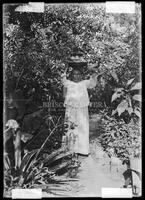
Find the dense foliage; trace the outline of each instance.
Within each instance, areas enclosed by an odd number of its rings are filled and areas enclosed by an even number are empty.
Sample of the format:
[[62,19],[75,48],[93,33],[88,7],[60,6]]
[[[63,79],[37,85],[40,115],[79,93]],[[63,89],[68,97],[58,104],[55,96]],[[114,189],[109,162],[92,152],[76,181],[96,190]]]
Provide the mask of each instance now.
[[[49,134],[58,118],[62,119],[61,123],[63,123],[64,114],[64,110],[63,106],[51,106],[56,103],[63,102],[63,98],[61,78],[61,73],[66,69],[68,60],[75,48],[80,48],[88,64],[94,64],[100,62],[98,72],[104,72],[96,87],[89,92],[91,102],[97,102],[100,106],[92,107],[94,113],[105,108],[102,120],[104,131],[101,136],[101,142],[104,149],[110,153],[109,149],[113,148],[113,150],[117,156],[126,159],[132,154],[132,148],[134,156],[140,156],[140,133],[139,129],[140,125],[140,92],[141,86],[140,82],[141,68],[140,70],[141,61],[140,57],[141,53],[141,22],[140,5],[136,3],[136,12],[133,14],[114,14],[105,12],[105,4],[55,4],[53,5],[45,4],[45,13],[23,13],[15,12],[16,4],[4,5],[4,31],[3,35],[4,59],[4,83],[6,99],[6,121],[10,119],[14,119],[19,122],[23,133],[29,133],[34,136],[30,142],[31,150],[37,148],[39,149]],[[62,127],[58,132],[51,137],[51,141],[47,146],[49,153],[60,147],[64,130]],[[84,69],[84,78],[88,78],[91,73],[88,69]],[[37,169],[38,173],[42,171]]]
[[98,101],[103,98],[106,103],[110,103],[110,100],[106,101],[106,97],[111,98],[112,91],[116,85],[121,85],[129,79],[135,76],[139,78],[139,64],[140,42],[140,18],[139,7],[137,4],[136,8],[137,12],[134,14],[105,14],[105,7],[103,4],[89,5],[82,4],[66,5],[46,5],[44,14],[28,13],[19,13],[14,11],[17,5],[13,5],[7,6],[5,16],[6,14],[4,34],[4,45],[6,77],[10,80],[14,77],[17,87],[23,89],[26,98],[32,94],[33,94],[34,100],[42,103],[42,101],[47,101],[53,98],[57,99],[62,99],[62,89],[60,81],[60,73],[66,66],[67,60],[75,47],[79,47],[84,52],[84,56],[89,63],[96,63],[101,56],[100,66],[99,70],[104,71],[104,76],[102,77],[100,86],[92,91],[93,96],[92,99],[96,97]]
[[125,123],[123,119],[118,121],[114,117],[110,117],[106,113],[104,117],[103,117],[101,122],[104,126],[104,130],[103,130],[101,135],[100,136],[100,140],[103,147],[110,157],[113,156],[119,157],[122,161],[125,161],[135,157],[140,158],[141,158],[141,139],[140,124],[136,122],[136,123],[132,120],[127,124]]
[[[58,192],[56,188],[51,189],[51,184],[56,184],[56,187],[61,187],[62,184],[67,183],[68,180],[65,180],[57,176],[59,176],[69,172],[69,176],[73,179],[74,174],[73,170],[77,171],[76,170],[79,166],[79,162],[76,163],[75,158],[74,160],[73,155],[65,146],[60,147],[62,148],[53,149],[53,153],[49,148],[45,147],[48,141],[52,143],[53,141],[51,137],[63,124],[58,124],[58,122],[53,125],[52,129],[49,129],[49,133],[40,147],[40,148],[27,151],[21,158],[21,154],[22,148],[16,148],[21,142],[17,139],[25,140],[22,136],[22,132],[19,131],[19,127],[18,123],[14,120],[9,120],[7,124],[8,128],[5,133],[8,132],[7,136],[11,137],[14,142],[15,152],[14,156],[15,162],[15,166],[12,165],[12,161],[9,154],[5,150],[4,155],[4,192],[6,196],[11,196],[12,189],[17,188],[31,188],[42,187],[43,191],[48,190],[49,193]],[[10,138],[6,137],[7,141]],[[26,134],[23,135],[26,137]],[[10,132],[12,132],[11,134],[10,136]],[[20,136],[21,133],[21,138]],[[55,145],[50,145],[53,146]]]

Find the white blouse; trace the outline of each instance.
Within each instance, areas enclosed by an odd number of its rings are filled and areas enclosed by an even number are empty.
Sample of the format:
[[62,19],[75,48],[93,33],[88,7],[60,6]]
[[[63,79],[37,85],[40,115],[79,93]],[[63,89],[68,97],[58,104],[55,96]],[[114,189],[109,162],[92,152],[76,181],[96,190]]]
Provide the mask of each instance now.
[[65,73],[62,77],[62,82],[64,86],[65,87],[67,88],[67,92],[65,98],[64,106],[69,105],[67,106],[78,107],[85,107],[89,105],[90,101],[89,102],[89,97],[87,89],[90,89],[96,86],[97,80],[96,76],[95,78],[92,78],[92,77],[88,80],[83,80],[79,82],[74,82],[67,79]]

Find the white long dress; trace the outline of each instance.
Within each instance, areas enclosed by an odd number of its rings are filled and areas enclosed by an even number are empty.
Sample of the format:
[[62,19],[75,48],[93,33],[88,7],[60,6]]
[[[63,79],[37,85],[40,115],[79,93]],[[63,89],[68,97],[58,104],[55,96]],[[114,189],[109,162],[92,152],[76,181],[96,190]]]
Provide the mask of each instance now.
[[[68,130],[66,134],[66,144],[71,152],[78,153],[86,155],[88,155],[90,151],[89,150],[89,116],[88,112],[89,98],[87,89],[95,87],[97,82],[96,78],[92,78],[92,76],[89,80],[85,80],[78,82],[74,82],[67,79],[65,75],[64,75],[62,80],[64,87],[68,88],[67,89],[67,92],[65,98],[64,106],[66,107],[65,118],[69,126]],[[74,129],[71,128],[73,123],[73,125]]]

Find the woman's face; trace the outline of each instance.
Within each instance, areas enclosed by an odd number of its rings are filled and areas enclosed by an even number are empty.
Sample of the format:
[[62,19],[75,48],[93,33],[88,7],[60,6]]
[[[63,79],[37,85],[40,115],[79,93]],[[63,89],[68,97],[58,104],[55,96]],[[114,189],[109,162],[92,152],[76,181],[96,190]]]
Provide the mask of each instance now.
[[82,79],[80,71],[76,70],[74,70],[72,76],[74,82],[77,82],[81,81],[81,77]]

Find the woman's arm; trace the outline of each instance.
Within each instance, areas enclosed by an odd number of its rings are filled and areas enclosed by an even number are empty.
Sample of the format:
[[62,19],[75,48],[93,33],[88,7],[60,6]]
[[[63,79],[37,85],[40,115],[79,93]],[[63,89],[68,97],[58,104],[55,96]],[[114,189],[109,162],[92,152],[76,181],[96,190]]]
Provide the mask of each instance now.
[[63,86],[63,97],[65,98],[66,97],[67,89],[67,83],[68,81],[66,77],[67,67],[66,69],[63,73],[62,75],[61,73],[61,79]]
[[97,75],[94,73],[93,73],[90,78],[88,82],[88,88],[91,89],[95,87],[97,83]]
[[63,85],[65,86],[67,81],[66,74],[67,68],[63,73],[62,75],[61,73],[61,80]]
[[86,84],[87,82],[87,88],[91,89],[95,87],[98,81],[98,77],[103,73],[99,73],[99,74],[96,72],[97,73],[93,73],[90,78],[91,79],[87,80]]
[[91,77],[95,80],[97,80],[99,76],[100,76],[104,73],[102,72],[100,73],[94,72]]
[[63,87],[63,98],[65,98],[66,97],[67,89],[66,87]]

